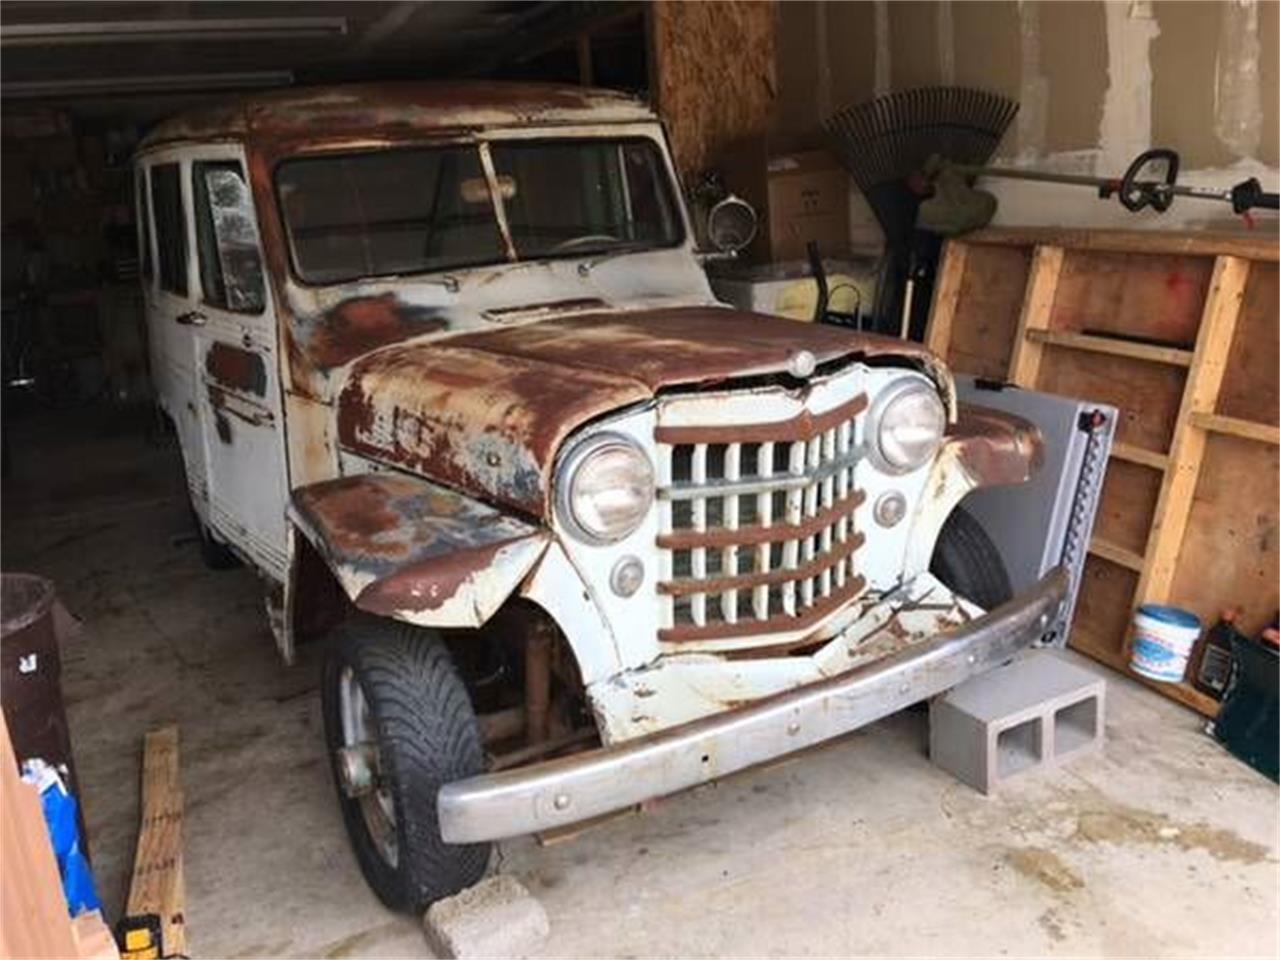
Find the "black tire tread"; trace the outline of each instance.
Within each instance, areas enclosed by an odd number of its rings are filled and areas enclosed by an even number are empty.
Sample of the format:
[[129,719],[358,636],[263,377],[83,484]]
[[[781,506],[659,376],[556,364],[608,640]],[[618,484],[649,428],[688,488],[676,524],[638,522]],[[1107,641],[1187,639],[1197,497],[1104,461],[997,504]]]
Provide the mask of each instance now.
[[1012,598],[1013,593],[1007,570],[998,550],[980,523],[960,506],[947,517],[940,532],[930,566],[931,573],[961,596],[989,611]]
[[[451,845],[440,839],[435,797],[441,784],[483,771],[485,764],[478,724],[464,685],[443,642],[433,634],[396,621],[359,617],[335,629],[333,653],[334,684],[344,662],[354,668],[376,722],[384,776],[392,788],[397,818],[399,861],[394,871],[382,861],[372,844],[356,802],[340,798],[365,877],[383,902],[394,909],[420,913],[428,904],[478,882],[488,865],[489,844]],[[332,696],[329,677],[326,673],[326,694]]]

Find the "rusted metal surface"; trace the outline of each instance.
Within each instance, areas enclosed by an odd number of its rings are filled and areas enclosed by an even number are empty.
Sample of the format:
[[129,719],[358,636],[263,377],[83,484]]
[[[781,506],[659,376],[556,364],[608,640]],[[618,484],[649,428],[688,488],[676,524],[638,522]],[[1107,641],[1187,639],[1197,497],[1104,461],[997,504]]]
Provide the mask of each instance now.
[[768,620],[742,621],[732,624],[724,622],[709,623],[703,626],[685,624],[664,628],[659,631],[659,640],[665,643],[684,643],[697,640],[713,640],[725,638],[739,638],[777,633],[784,630],[803,630],[815,625],[847,603],[861,595],[865,589],[865,580],[860,576],[850,576],[843,587],[833,587],[831,594],[817,600],[800,614],[794,617],[776,616]]
[[853,490],[849,495],[798,524],[755,525],[731,528],[717,527],[706,530],[686,529],[660,534],[656,541],[659,547],[670,549],[692,549],[700,547],[719,548],[734,545],[754,545],[803,539],[818,533],[858,507],[865,501],[865,491]]
[[205,372],[222,387],[265,397],[268,379],[264,356],[258,353],[231,345],[221,341],[215,341],[205,355]]
[[949,434],[948,442],[957,445],[959,462],[979,487],[1024,483],[1042,466],[1044,459],[1043,439],[1038,428],[1029,421],[1011,414],[984,407],[964,404],[960,406],[958,421]]
[[[847,540],[818,555],[814,559],[792,567],[783,567],[766,571],[725,576],[680,579],[658,582],[658,593],[679,596],[694,593],[716,594],[735,589],[745,589],[759,585],[770,585],[813,578],[846,559],[864,543],[866,537],[860,532],[853,532]],[[778,623],[770,624],[773,629],[778,629]]]
[[405,303],[392,292],[375,296],[356,296],[342,301],[335,307],[316,315],[298,314],[294,320],[294,341],[299,349],[306,353],[309,363],[321,369],[328,369],[342,365],[379,347],[426,334],[439,332],[448,329],[448,320],[431,308]]
[[462,334],[449,338],[450,345],[472,347],[524,359],[608,372],[638,380],[653,390],[689,384],[712,384],[736,378],[786,373],[788,361],[799,349],[811,351],[819,365],[847,357],[894,357],[909,362],[935,359],[920,345],[878,335],[857,332],[830,325],[797,323],[783,318],[712,306],[577,315],[496,330]]
[[338,434],[342,446],[375,460],[419,471],[443,482],[535,515],[545,515],[555,453],[571,431],[589,419],[649,397],[650,392],[643,384],[621,376],[456,347],[449,341],[392,347],[357,361],[339,399]]
[[[798,349],[808,349],[823,362],[858,357],[916,357],[924,349],[887,338],[718,308],[687,307],[616,314],[584,314],[382,349],[356,361],[339,399],[339,444],[370,459],[411,469],[538,516],[546,516],[554,457],[567,434],[593,417],[648,399],[663,388],[723,382],[735,377],[784,373],[790,356]],[[837,410],[816,417],[804,411],[797,420],[768,427],[826,430],[828,419],[847,419],[865,406],[866,397],[857,397]]]
[[549,534],[453,492],[419,479],[389,474],[368,474],[324,482],[294,491],[290,513],[296,525],[327,561],[355,606],[366,611],[424,625],[443,626],[481,626],[519,584],[545,548]]
[[331,138],[380,138],[435,134],[514,126],[595,122],[621,122],[651,119],[654,114],[639,100],[619,92],[570,86],[492,81],[456,81],[444,83],[376,83],[307,87],[251,94],[231,104],[184,115],[159,124],[144,138],[139,149],[144,151],[164,144],[248,136],[269,140],[307,139],[313,142]]
[[767,424],[720,426],[659,426],[654,433],[659,443],[678,444],[750,443],[807,441],[854,418],[864,411],[869,403],[864,393],[827,412],[815,415],[806,409],[793,419]]

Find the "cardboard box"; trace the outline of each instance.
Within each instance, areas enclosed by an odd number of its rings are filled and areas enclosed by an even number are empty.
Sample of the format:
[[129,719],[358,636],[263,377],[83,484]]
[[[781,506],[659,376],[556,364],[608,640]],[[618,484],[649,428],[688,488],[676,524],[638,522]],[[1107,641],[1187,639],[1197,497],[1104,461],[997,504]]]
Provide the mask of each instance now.
[[753,204],[761,218],[759,233],[748,251],[749,258],[756,263],[805,260],[808,241],[818,241],[823,257],[846,257],[850,252],[849,175],[832,155],[822,150],[817,150],[770,155],[763,142],[756,140],[733,152],[734,159],[726,164],[725,179],[727,187]]

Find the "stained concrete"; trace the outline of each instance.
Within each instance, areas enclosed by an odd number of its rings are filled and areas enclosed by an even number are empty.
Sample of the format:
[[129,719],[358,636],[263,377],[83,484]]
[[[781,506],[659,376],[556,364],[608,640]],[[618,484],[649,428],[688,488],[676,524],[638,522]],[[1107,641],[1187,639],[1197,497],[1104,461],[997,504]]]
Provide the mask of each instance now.
[[[987,799],[928,764],[925,713],[905,713],[800,757],[659,803],[647,814],[615,820],[567,842],[544,848],[529,838],[504,844],[496,861],[542,901],[552,922],[544,956],[851,954],[868,955],[1274,956],[1277,952],[1277,789],[1206,738],[1199,717],[1111,673],[1105,752],[1014,783]],[[144,732],[165,722],[179,723],[187,809],[185,843],[188,932],[193,957],[429,956],[418,920],[388,914],[366,889],[346,845],[323,754],[316,687],[319,650],[304,648],[298,666],[285,669],[275,658],[254,575],[247,571],[209,572],[201,566],[189,526],[173,449],[144,441],[137,420],[102,414],[23,421],[8,430],[15,468],[3,485],[4,568],[49,575],[84,628],[64,649],[64,678],[100,890],[113,917],[124,900],[136,829],[139,750]]]

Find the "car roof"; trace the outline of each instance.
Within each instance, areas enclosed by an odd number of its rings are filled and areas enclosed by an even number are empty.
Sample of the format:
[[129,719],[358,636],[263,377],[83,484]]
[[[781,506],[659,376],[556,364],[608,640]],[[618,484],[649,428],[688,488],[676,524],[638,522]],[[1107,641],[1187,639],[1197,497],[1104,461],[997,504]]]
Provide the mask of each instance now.
[[621,92],[583,87],[491,81],[453,81],[447,82],[380,83],[303,87],[253,94],[227,104],[183,114],[159,123],[140,143],[139,152],[171,143],[234,139],[291,142],[348,137],[406,136],[422,133],[547,124],[602,124],[653,121],[657,118],[643,101]]

